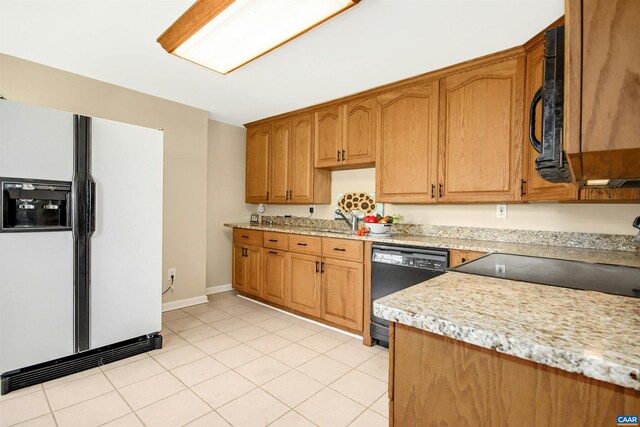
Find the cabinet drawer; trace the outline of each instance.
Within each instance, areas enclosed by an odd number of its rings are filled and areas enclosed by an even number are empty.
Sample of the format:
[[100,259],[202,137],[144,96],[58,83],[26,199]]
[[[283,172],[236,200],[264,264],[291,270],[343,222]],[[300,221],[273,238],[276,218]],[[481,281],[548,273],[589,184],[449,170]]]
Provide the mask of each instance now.
[[263,242],[263,246],[267,248],[271,248],[278,249],[286,251],[288,247],[288,234],[283,233],[271,232],[264,232]]
[[238,228],[234,228],[233,233],[233,242],[236,243],[246,244],[258,246],[263,246],[263,232],[258,230],[251,230]]
[[343,260],[348,260],[360,262],[363,260],[363,243],[359,241],[345,239],[327,238],[322,238],[322,257],[335,258]]
[[289,251],[292,252],[301,253],[319,256],[321,255],[321,237],[309,236],[293,234],[289,234]]

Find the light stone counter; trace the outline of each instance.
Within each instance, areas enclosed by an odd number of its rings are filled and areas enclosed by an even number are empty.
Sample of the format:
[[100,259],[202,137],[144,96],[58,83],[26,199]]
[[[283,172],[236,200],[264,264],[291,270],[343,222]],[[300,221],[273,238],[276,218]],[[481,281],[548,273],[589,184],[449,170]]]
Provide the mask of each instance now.
[[[485,252],[494,252],[551,258],[640,267],[640,251],[588,249],[576,247],[535,244],[526,243],[533,232],[527,232],[523,235],[523,239],[521,243],[492,241],[477,239],[401,234],[396,234],[392,237],[386,238],[359,237],[352,234],[343,234],[328,232],[322,232],[308,226],[276,225],[223,224],[228,227],[319,236],[324,237],[353,239],[383,243],[466,250]],[[518,235],[516,231],[511,234]]]
[[582,291],[458,273],[450,272],[430,280],[374,301],[375,316],[468,343],[607,382],[640,390],[640,299],[617,296],[591,291]]

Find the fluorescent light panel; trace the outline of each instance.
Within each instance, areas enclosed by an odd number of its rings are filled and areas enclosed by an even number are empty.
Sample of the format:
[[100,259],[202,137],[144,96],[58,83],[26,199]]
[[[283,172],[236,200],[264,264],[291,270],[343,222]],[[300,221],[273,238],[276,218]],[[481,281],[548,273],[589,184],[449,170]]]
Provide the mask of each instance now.
[[173,54],[221,73],[226,74],[305,32],[328,19],[356,4],[360,0],[236,0],[174,50]]

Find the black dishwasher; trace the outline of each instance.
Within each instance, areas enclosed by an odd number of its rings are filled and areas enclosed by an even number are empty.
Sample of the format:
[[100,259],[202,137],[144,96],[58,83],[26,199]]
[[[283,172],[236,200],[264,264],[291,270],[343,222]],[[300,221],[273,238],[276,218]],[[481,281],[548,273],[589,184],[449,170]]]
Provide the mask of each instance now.
[[380,345],[388,347],[389,331],[387,320],[374,316],[373,303],[376,299],[383,297],[425,281],[445,273],[448,265],[448,250],[444,249],[417,247],[400,245],[372,244],[371,273],[371,321],[370,330],[372,339]]

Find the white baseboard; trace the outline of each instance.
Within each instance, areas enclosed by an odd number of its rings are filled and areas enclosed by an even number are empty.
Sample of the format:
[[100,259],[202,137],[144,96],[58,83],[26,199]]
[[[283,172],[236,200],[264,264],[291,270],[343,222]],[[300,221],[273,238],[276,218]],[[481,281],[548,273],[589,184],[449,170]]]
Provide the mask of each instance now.
[[364,338],[362,336],[333,327],[326,324],[309,319],[272,306],[241,295],[236,295],[240,298],[271,309],[279,312],[293,317],[322,327],[354,338],[360,339]]
[[177,309],[191,306],[206,303],[208,303],[208,299],[205,294],[201,296],[195,297],[173,301],[167,302],[162,304],[162,311],[164,312]]
[[206,289],[206,294],[209,295],[224,292],[231,291],[232,289],[232,284],[230,283],[228,284],[220,285],[208,287]]

